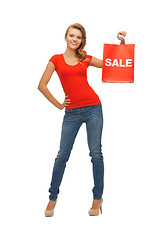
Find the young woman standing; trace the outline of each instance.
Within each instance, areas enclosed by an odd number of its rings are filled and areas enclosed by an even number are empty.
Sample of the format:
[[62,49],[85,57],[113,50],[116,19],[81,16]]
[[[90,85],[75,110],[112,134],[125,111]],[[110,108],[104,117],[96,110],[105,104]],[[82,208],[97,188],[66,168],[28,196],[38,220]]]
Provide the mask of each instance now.
[[[59,189],[67,162],[69,158],[75,139],[79,129],[84,122],[86,124],[87,136],[93,170],[94,183],[93,192],[93,201],[91,209],[89,211],[89,215],[99,215],[99,209],[102,214],[102,204],[103,200],[102,197],[104,185],[104,166],[103,157],[101,149],[101,141],[103,122],[102,106],[99,97],[89,85],[87,79],[87,67],[92,66],[102,68],[102,60],[98,59],[87,54],[85,50],[83,50],[86,44],[86,33],[84,27],[77,23],[76,23],[69,26],[65,34],[65,40],[67,44],[66,51],[62,54],[57,54],[52,56],[40,81],[38,88],[51,103],[59,109],[61,110],[65,108],[65,114],[63,119],[61,136],[60,147],[57,157],[56,157],[53,169],[52,178],[49,190],[50,193],[49,198],[49,202],[45,211],[45,216],[53,216],[54,212],[54,208],[57,201],[57,197],[59,193]],[[65,95],[65,99],[62,104],[57,101],[48,90],[47,85],[54,71],[56,71],[60,79]],[[122,40],[123,45],[124,44],[123,40],[118,35],[118,39]]]

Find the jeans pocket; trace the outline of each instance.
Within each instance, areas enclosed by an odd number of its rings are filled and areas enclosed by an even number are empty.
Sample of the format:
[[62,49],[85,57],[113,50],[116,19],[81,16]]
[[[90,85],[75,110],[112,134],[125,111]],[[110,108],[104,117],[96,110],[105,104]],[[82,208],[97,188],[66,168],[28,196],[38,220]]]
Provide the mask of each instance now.
[[70,113],[72,109],[67,109],[66,108],[65,113]]
[[98,105],[91,105],[90,107],[91,109],[95,109]]
[[101,107],[101,104],[96,104],[98,105],[91,105],[91,108],[94,109],[101,109],[102,105]]

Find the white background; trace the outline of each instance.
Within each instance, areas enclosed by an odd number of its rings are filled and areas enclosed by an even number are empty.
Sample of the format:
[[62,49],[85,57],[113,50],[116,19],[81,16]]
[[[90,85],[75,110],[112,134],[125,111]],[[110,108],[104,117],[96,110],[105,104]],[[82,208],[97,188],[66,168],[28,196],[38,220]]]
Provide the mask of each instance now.
[[[2,219],[1,232],[3,239],[75,239],[97,239],[131,240],[168,239],[168,195],[167,191],[168,175],[168,154],[167,150],[168,136],[168,117],[167,113],[168,97],[167,90],[168,86],[167,67],[168,40],[167,27],[167,6],[166,1],[132,1],[128,0],[112,1],[86,1],[54,1],[50,0],[44,1],[22,1],[3,1],[0,5],[1,36],[0,41],[1,92],[0,96],[1,110],[0,134],[1,138],[0,174],[1,208],[0,215]],[[103,107],[104,118],[103,141],[102,139],[105,168],[105,182],[103,210],[103,215],[96,217],[89,217],[88,212],[92,203],[92,189],[93,185],[92,168],[86,138],[85,124],[82,126],[78,135],[62,181],[58,201],[53,218],[44,218],[44,211],[48,202],[48,192],[54,161],[58,151],[60,138],[62,119],[65,112],[55,108],[37,89],[40,79],[51,56],[57,53],[63,53],[66,48],[64,37],[67,27],[73,22],[79,22],[85,27],[87,34],[87,53],[101,59],[103,55],[103,43],[111,43],[116,41],[115,34],[122,29],[128,32],[127,43],[135,43],[135,84],[117,84],[101,82],[101,69],[89,67],[88,72],[88,80],[101,99]],[[55,71],[48,85],[50,90],[57,100],[63,102],[64,94]]]

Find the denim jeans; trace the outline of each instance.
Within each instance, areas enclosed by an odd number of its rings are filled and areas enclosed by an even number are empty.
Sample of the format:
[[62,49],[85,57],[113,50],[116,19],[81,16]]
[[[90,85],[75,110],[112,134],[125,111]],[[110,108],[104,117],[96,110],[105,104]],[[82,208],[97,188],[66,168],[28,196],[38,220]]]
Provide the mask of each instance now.
[[65,114],[63,119],[61,136],[60,147],[59,151],[54,164],[51,183],[49,190],[50,193],[49,198],[50,200],[55,201],[59,193],[59,189],[67,162],[70,156],[71,151],[76,137],[79,129],[83,123],[86,123],[87,137],[88,145],[90,152],[91,159],[93,172],[94,186],[92,190],[93,194],[93,199],[101,199],[102,197],[104,185],[104,166],[103,157],[101,149],[101,142],[103,123],[103,119],[102,108],[101,104],[97,105],[94,105],[83,107],[73,109],[65,110]]

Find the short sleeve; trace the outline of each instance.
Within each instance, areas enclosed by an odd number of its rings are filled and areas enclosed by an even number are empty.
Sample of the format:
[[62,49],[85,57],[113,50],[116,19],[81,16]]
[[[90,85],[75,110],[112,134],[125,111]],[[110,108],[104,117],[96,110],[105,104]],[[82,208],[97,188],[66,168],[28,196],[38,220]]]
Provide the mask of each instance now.
[[53,55],[50,59],[49,61],[51,61],[55,66],[56,69],[57,65],[57,55]]
[[89,66],[91,59],[92,61],[92,56],[91,55],[87,55],[85,59],[85,60],[87,64],[87,68]]

